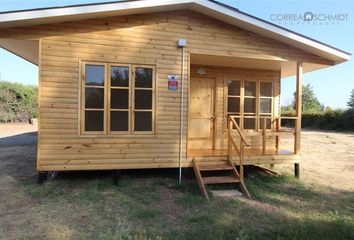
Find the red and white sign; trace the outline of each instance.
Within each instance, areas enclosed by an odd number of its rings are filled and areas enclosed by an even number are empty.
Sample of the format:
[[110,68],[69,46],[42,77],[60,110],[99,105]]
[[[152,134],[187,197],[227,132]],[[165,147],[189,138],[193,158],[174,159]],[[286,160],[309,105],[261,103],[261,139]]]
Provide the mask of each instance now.
[[178,89],[178,76],[176,75],[168,75],[168,90],[171,91],[177,91]]
[[178,89],[178,81],[168,81],[168,90],[173,91],[177,91]]

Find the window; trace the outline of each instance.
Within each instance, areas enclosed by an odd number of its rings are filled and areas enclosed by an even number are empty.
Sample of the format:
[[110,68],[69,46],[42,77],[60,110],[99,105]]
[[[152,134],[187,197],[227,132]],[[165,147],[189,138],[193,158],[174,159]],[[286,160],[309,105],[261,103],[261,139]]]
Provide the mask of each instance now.
[[[241,128],[247,130],[256,130],[262,128],[262,122],[261,117],[271,117],[273,110],[273,83],[269,81],[251,81],[231,80],[226,82],[228,86],[227,107],[227,116],[231,115],[239,117],[236,119]],[[266,119],[266,128],[271,130],[271,119]]]
[[[227,116],[233,115],[234,116],[240,116],[240,109],[241,89],[241,81],[232,80],[227,82],[228,84],[228,91],[227,104],[228,108],[227,112]],[[239,118],[235,118],[235,120],[239,125]]]
[[153,107],[152,98],[153,93],[152,76],[153,72],[151,68],[139,67],[135,67],[135,78],[134,95],[135,99],[134,108],[134,131],[152,131],[152,111]]
[[110,65],[110,107],[109,112],[110,118],[110,132],[124,132],[129,133],[129,110],[130,100],[129,96],[130,88],[130,81],[131,77],[130,70],[130,66]]
[[154,90],[155,84],[154,71],[154,67],[150,66],[138,66],[126,64],[96,63],[83,63],[82,96],[82,107],[81,132],[84,134],[152,134],[154,130]]
[[[260,117],[272,117],[273,95],[273,89],[272,82],[265,82],[261,81],[260,84],[260,98],[259,102],[260,106],[260,110],[259,113]],[[272,119],[268,118],[266,120],[266,129],[271,129],[271,120]],[[263,128],[262,124],[263,120],[261,118],[259,124],[261,130]]]
[[243,129],[255,129],[256,105],[256,91],[257,86],[256,81],[245,81],[244,84],[244,93],[244,118]]
[[87,131],[94,132],[103,133],[105,127],[104,122],[104,117],[105,103],[104,99],[105,81],[105,65],[95,65],[87,64],[84,69],[86,78],[85,77],[84,101],[85,105],[84,108],[85,122],[85,126],[84,130]]

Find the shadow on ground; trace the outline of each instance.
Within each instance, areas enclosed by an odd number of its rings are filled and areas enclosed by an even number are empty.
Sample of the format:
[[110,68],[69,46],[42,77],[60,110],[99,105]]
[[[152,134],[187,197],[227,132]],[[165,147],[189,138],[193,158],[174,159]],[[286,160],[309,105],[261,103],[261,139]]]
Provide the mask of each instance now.
[[140,240],[155,239],[202,239],[206,240],[231,239],[354,239],[354,192],[336,190],[318,185],[309,186],[289,175],[273,177],[254,171],[248,172],[246,183],[252,195],[253,200],[239,199],[213,199],[207,202],[201,195],[191,170],[185,171],[182,184],[178,185],[178,169],[124,170],[117,186],[113,184],[112,171],[63,172],[41,185],[37,185],[35,171],[36,149],[36,132],[0,138],[0,223],[0,239],[136,239]]
[[37,132],[31,132],[7,137],[0,138],[0,182],[2,177],[9,176],[16,179],[20,179],[28,176],[32,176],[36,174],[36,170],[37,142]]

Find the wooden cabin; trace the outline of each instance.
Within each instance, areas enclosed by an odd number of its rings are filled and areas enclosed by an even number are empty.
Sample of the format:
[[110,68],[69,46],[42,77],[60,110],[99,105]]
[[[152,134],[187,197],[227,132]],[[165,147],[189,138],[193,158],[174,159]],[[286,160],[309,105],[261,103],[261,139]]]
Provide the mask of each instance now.
[[[317,70],[338,64],[350,59],[350,54],[315,40],[257,18],[215,1],[203,0],[135,0],[8,12],[0,13],[0,46],[39,66],[38,153],[37,168],[39,172],[81,170],[109,170],[151,168],[181,168],[194,167],[198,181],[203,191],[204,184],[243,181],[243,165],[282,164],[294,164],[297,175],[301,158],[301,104],[303,73]],[[297,116],[290,119],[295,122],[295,129],[283,129],[280,113],[281,79],[290,76],[296,76],[296,88]],[[236,178],[202,177],[201,172],[210,170],[231,170]]]

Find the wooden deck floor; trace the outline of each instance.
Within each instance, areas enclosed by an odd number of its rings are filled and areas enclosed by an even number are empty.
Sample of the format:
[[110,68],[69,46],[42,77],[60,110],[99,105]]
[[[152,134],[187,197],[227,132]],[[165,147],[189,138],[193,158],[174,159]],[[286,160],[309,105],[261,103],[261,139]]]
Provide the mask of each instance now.
[[[191,157],[202,157],[206,156],[213,157],[219,157],[228,156],[227,149],[189,149],[188,152],[188,156]],[[286,150],[279,150],[279,152],[276,150],[267,150],[267,153],[264,155],[263,154],[261,149],[247,149],[246,147],[245,152],[245,156],[264,156],[283,155],[291,155],[294,153],[293,152]],[[232,155],[236,155],[238,154],[234,151]]]
[[[267,150],[267,154],[263,155],[262,149],[256,149],[246,148],[245,150],[244,165],[251,165],[274,164],[287,164],[300,163],[302,157],[298,154],[294,154],[292,151],[286,150],[279,150],[279,152],[275,150]],[[188,149],[188,155],[187,160],[184,165],[187,167],[191,167],[194,160],[199,162],[218,163],[218,162],[228,160],[228,156],[227,149]],[[231,160],[235,165],[239,165],[239,157],[237,153],[233,152]]]

